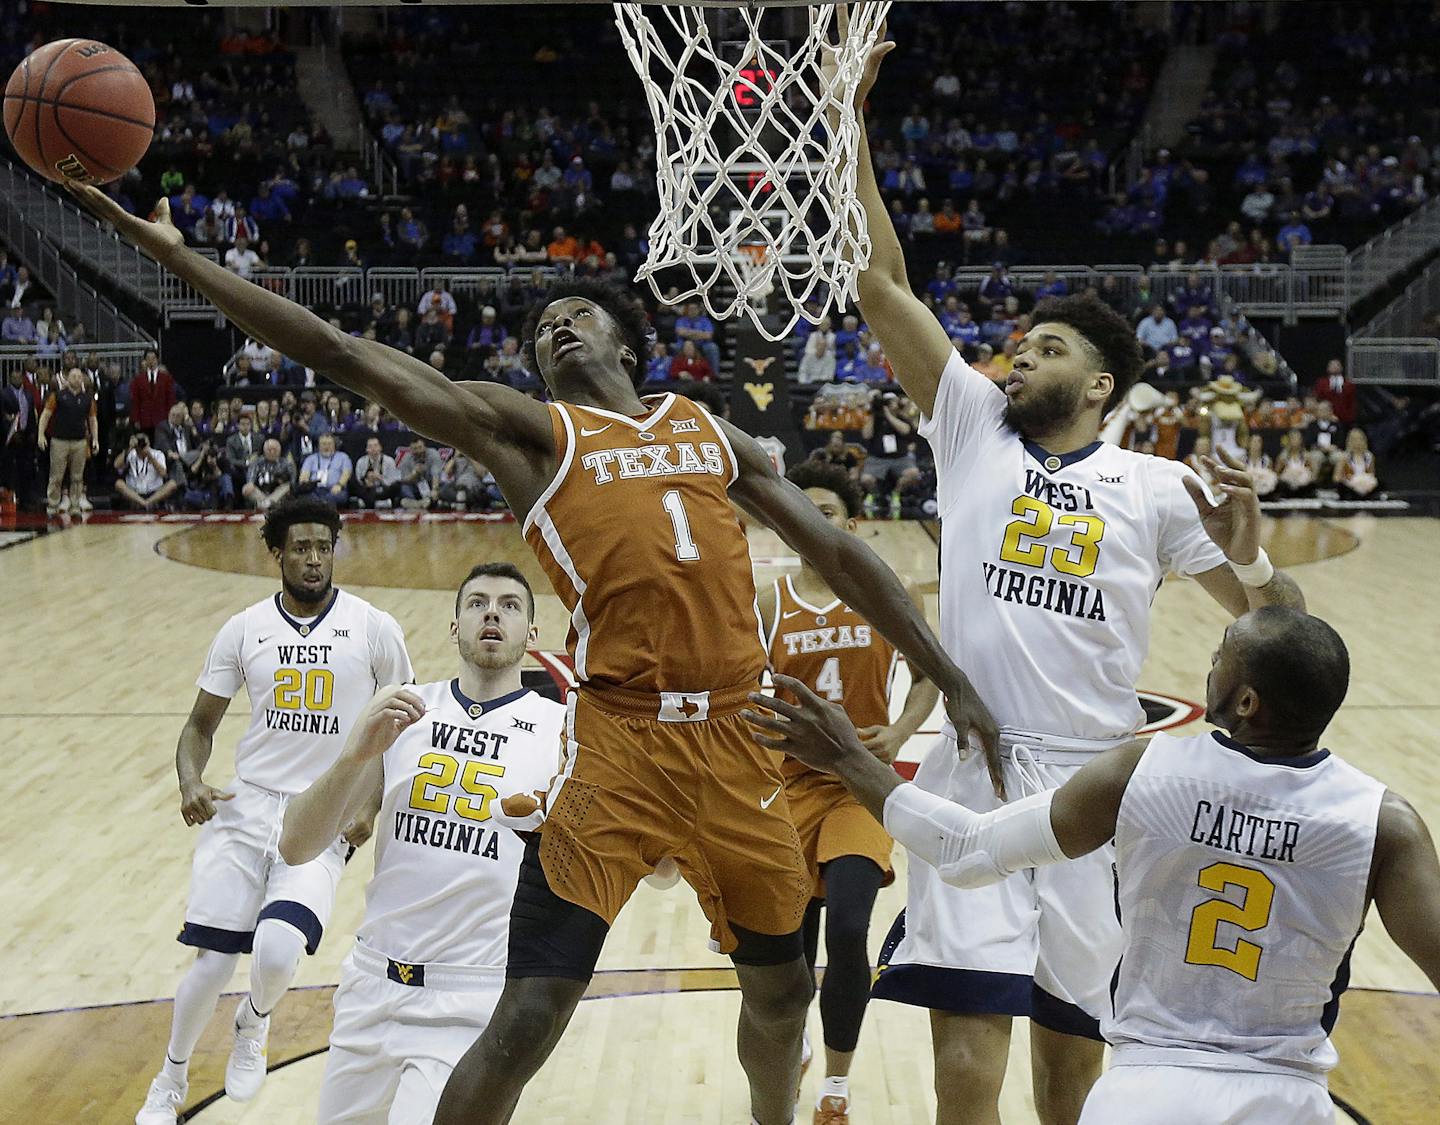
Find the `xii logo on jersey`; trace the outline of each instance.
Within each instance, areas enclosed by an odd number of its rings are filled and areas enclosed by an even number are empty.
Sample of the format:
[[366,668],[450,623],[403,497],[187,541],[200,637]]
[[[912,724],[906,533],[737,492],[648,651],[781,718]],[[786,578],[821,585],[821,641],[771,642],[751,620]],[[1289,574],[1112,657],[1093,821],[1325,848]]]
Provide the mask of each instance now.
[[700,427],[698,419],[691,418],[689,419],[673,419],[669,421],[672,428],[672,434],[685,433],[700,433]]
[[512,729],[518,729],[526,733],[534,733],[535,723],[522,720],[518,718],[512,718]]

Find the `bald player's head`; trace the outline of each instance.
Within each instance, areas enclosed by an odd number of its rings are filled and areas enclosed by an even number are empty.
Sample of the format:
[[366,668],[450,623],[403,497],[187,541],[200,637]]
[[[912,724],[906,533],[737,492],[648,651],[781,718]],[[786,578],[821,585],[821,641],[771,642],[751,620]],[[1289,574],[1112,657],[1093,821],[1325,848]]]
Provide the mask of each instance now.
[[1284,744],[1316,743],[1347,694],[1350,668],[1348,650],[1337,632],[1323,620],[1294,609],[1269,605],[1247,613],[1229,626],[1215,655],[1207,687],[1207,720],[1233,732],[1241,724],[1252,735],[1264,735]]

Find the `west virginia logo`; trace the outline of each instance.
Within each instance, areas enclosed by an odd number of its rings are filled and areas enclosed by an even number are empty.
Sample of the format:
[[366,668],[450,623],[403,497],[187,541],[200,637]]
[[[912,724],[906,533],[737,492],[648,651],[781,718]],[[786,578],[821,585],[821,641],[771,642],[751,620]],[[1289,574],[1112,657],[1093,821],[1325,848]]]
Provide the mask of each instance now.
[[400,978],[401,982],[408,985],[411,981],[413,977],[413,966],[408,964],[396,964],[396,970],[397,974]]
[[386,975],[388,979],[404,985],[418,987],[424,987],[424,966],[388,960]]
[[[775,399],[773,382],[759,383],[748,382],[743,385],[745,390],[753,400],[757,409],[763,413],[768,409]],[[746,360],[754,365],[755,360]],[[766,365],[771,362],[767,360]]]

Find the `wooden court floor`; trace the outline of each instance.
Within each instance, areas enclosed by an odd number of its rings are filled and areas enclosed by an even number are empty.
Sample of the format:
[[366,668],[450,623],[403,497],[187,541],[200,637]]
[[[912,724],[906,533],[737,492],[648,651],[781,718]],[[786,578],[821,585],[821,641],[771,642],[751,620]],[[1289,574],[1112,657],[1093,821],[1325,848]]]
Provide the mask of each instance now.
[[[193,679],[214,632],[232,612],[278,588],[253,524],[139,522],[73,528],[0,549],[0,726],[11,771],[1,828],[0,905],[0,1121],[118,1124],[131,1120],[163,1051],[173,991],[190,957],[174,940],[183,912],[193,835],[179,821],[172,764],[174,742],[194,695]],[[615,925],[594,986],[558,1050],[527,1093],[515,1122],[729,1125],[747,1120],[744,1081],[732,1050],[737,999],[727,961],[706,951],[706,924],[683,885],[665,893],[643,887]],[[1314,611],[1331,620],[1350,644],[1354,669],[1349,700],[1330,731],[1329,746],[1401,791],[1440,829],[1440,613],[1434,597],[1440,521],[1353,517],[1343,521],[1285,518],[1269,528],[1271,553],[1302,582]],[[1359,943],[1336,1037],[1343,1058],[1331,1087],[1361,1122],[1419,1125],[1440,1120],[1440,1001],[1372,919]],[[451,676],[454,659],[446,638],[454,582],[476,561],[507,557],[540,578],[513,524],[409,520],[346,527],[336,580],[397,616],[422,680]],[[233,999],[224,999],[192,1065],[189,1121],[285,1125],[313,1120],[333,985],[361,910],[369,848],[357,855],[321,951],[306,962],[276,1018],[271,1043],[272,1076],[260,1098],[242,1108],[219,1096]],[[852,1086],[856,1123],[920,1125],[933,1119],[927,1023],[920,1011],[881,1002],[870,1008]],[[1197,701],[1225,615],[1192,583],[1170,582],[1160,591],[1143,689]],[[892,565],[934,588],[935,546],[919,524],[874,523],[863,531]],[[1007,1125],[1033,1123],[1022,1023],[1003,1101]],[[221,727],[209,780],[224,781],[245,708],[235,704]],[[779,542],[763,532],[751,536],[760,579],[795,565]],[[541,647],[563,646],[565,614],[554,596],[541,595]],[[898,883],[882,893],[871,935],[874,948],[904,899],[903,855]]]

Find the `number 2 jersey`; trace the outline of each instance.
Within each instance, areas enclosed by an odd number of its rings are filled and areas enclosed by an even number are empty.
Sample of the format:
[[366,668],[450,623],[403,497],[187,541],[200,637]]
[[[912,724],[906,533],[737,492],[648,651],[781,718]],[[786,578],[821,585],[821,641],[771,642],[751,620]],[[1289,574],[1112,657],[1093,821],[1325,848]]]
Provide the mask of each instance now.
[[[837,598],[820,608],[801,599],[788,575],[775,582],[775,616],[768,642],[769,663],[774,672],[799,679],[823,698],[840,704],[857,728],[889,724],[889,699],[897,658],[896,650],[861,616]],[[786,779],[813,771],[791,757],[783,757],[781,772]]]
[[1129,782],[1116,819],[1117,901],[1124,933],[1124,952],[1113,983],[1113,1014],[1102,1022],[1102,1033],[1115,1049],[1115,1064],[1194,1066],[1291,1074],[1322,1081],[1337,1059],[1328,1037],[1349,975],[1350,953],[1363,921],[1384,785],[1325,750],[1283,761],[1256,757],[1240,743],[1216,732],[1184,737],[1154,735]]
[[954,352],[939,381],[933,415],[922,419],[920,433],[930,442],[936,460],[938,509],[942,523],[939,610],[943,648],[969,678],[1001,727],[1103,740],[1133,732],[1144,718],[1134,688],[1148,650],[1151,602],[1166,572],[1195,575],[1224,564],[1225,556],[1205,531],[1181,480],[1192,473],[1181,464],[1098,442],[1058,457],[1022,437],[1005,422],[1006,396]]
[[578,680],[649,695],[665,692],[696,693],[757,683],[765,663],[748,544],[727,495],[740,470],[727,437],[703,406],[670,393],[643,400],[649,411],[643,419],[558,401],[549,405],[559,468],[525,520],[523,533],[572,618],[567,642]]
[[244,685],[250,700],[251,722],[235,749],[236,776],[248,783],[291,796],[304,790],[336,760],[344,746],[353,722],[380,686],[414,679],[401,628],[394,618],[360,598],[337,588],[327,609],[312,619],[295,619],[283,609],[279,592],[232,616],[216,635],[196,685],[210,694],[231,699]]
[[399,961],[500,968],[506,963],[509,918],[525,841],[498,820],[501,797],[544,789],[558,768],[565,706],[525,689],[488,701],[470,700],[452,680],[416,686],[427,713],[398,737],[383,756],[384,792],[376,827],[375,873],[366,890],[366,909],[357,940],[379,954]]

